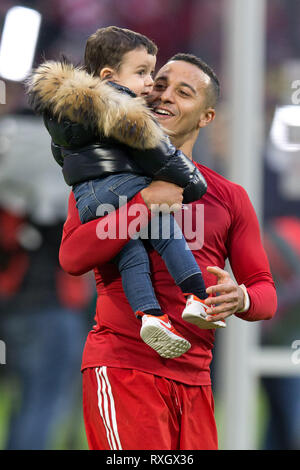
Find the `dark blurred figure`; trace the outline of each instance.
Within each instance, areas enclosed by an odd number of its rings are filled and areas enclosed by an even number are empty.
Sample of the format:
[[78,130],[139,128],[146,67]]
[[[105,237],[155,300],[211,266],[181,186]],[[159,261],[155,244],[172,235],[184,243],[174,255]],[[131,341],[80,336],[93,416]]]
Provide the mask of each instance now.
[[[278,108],[273,117],[265,160],[264,209],[265,229],[264,233],[265,247],[270,262],[272,274],[276,283],[278,299],[278,310],[272,322],[263,325],[262,334],[262,345],[269,346],[291,348],[291,361],[293,352],[292,343],[300,338],[300,189],[299,185],[300,175],[299,159],[300,155],[300,147],[299,128],[293,125],[288,109],[282,114],[283,108]],[[295,376],[287,377],[274,376],[262,378],[262,382],[269,404],[269,419],[264,444],[264,448],[268,450],[293,450],[300,449],[300,377],[298,369],[295,364]],[[278,129],[283,130],[285,138],[282,138]]]
[[72,412],[80,390],[80,364],[84,339],[86,331],[82,310],[86,307],[88,293],[83,287],[83,279],[69,276],[58,267],[57,254],[61,236],[62,225],[40,226],[33,224],[27,218],[19,217],[2,209],[0,209],[0,309],[2,338],[6,345],[6,371],[18,389],[18,393],[13,392],[12,396],[17,400],[12,405],[13,412],[6,449],[45,449],[49,447],[59,426]]
[[[39,119],[27,114],[10,114],[0,119],[0,337],[6,346],[6,364],[0,367],[10,391],[11,418],[5,449],[26,449],[44,450],[60,444],[58,437],[62,426],[72,419],[74,431],[78,432],[81,416],[81,377],[80,370],[83,345],[89,327],[87,309],[93,293],[89,277],[72,277],[61,270],[58,260],[58,253],[66,211],[68,192],[60,171],[50,152],[50,141]],[[68,447],[72,446],[73,436],[69,436]]]
[[[270,261],[271,269],[277,288],[278,302],[278,311],[272,322],[264,325],[262,337],[263,344],[267,346],[281,346],[289,348],[295,340],[300,339],[300,218],[284,216],[270,220],[265,231],[265,247]],[[269,401],[269,418],[264,445],[264,449],[271,450],[300,450],[300,375],[291,377],[268,377],[261,380]],[[300,367],[295,365],[295,372]]]

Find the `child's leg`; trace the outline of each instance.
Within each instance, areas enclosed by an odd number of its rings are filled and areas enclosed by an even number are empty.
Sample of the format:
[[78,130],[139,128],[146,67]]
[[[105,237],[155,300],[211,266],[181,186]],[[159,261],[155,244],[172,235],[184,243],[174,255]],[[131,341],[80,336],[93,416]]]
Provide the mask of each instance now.
[[[147,186],[151,180],[145,177],[136,175],[129,173],[120,173],[103,178],[93,180],[79,184],[73,189],[81,219],[83,223],[97,217],[102,204],[103,209],[109,205],[116,210],[124,200],[124,196],[129,199],[133,197],[136,193]],[[123,288],[129,302],[134,312],[140,311],[150,313],[154,315],[162,315],[162,313],[154,292],[150,277],[150,269],[148,256],[145,248],[141,240],[130,240],[116,257],[114,261],[118,264],[119,271],[122,277]]]
[[203,300],[208,297],[201,271],[183,235],[181,230],[173,216],[169,214],[160,214],[151,220],[151,233],[153,236],[150,240],[153,247],[162,257],[166,264],[168,270],[175,282],[181,289],[184,294],[192,294]]
[[122,283],[125,294],[132,308],[135,313],[141,311],[148,314],[157,315],[163,315],[152,285],[150,274],[150,267],[148,255],[143,243],[140,239],[133,239],[128,242],[114,259],[118,266],[118,268],[122,278]]
[[[145,247],[141,240],[137,240],[131,239],[124,247],[114,260],[117,264],[122,278],[123,289],[134,312],[140,311],[154,315],[163,315],[153,289],[150,276],[150,269],[148,256]],[[124,196],[129,199],[133,197],[136,193],[147,186],[151,180],[145,177],[128,173],[109,175],[108,177],[94,180],[80,184],[75,189],[77,205],[81,210],[82,221],[86,222],[89,218],[95,218],[102,204],[106,206],[111,205],[116,210],[124,200]]]
[[142,318],[142,325],[140,333],[143,340],[163,357],[168,358],[178,357],[188,350],[191,346],[189,342],[179,333],[175,329],[171,324],[167,315],[164,315],[156,298],[151,281],[150,274],[150,267],[148,255],[143,243],[140,239],[135,240],[131,239],[114,259],[118,266],[121,275],[124,292],[133,310],[137,316]]

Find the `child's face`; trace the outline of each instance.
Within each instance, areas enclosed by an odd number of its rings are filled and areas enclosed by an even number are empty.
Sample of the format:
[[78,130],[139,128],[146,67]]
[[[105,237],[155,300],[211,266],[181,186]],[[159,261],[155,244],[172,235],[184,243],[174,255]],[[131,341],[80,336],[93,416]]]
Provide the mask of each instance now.
[[120,84],[129,88],[139,96],[147,96],[152,91],[153,85],[153,78],[156,62],[156,56],[148,54],[145,48],[141,47],[142,48],[135,49],[124,54],[121,65],[118,71],[113,71],[112,76],[112,80]]

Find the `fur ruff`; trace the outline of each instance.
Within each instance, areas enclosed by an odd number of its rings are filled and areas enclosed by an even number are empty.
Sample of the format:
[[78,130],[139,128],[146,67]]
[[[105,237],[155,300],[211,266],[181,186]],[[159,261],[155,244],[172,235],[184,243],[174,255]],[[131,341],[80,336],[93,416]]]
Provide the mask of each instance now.
[[106,137],[113,138],[129,146],[139,149],[147,149],[156,147],[165,137],[162,129],[154,119],[144,100],[140,97],[134,98],[124,93],[119,92],[99,78],[90,75],[81,68],[63,62],[47,61],[34,70],[27,81],[27,92],[29,96],[29,102],[33,110],[40,115],[48,111],[59,120],[66,118],[86,126],[91,124],[101,134]]

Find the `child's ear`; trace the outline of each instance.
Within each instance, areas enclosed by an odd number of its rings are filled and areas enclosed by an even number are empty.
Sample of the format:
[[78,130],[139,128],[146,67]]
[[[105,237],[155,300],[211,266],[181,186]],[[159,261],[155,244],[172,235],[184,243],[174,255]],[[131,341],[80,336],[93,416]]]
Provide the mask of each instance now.
[[100,72],[100,79],[103,80],[107,80],[112,79],[114,74],[114,70],[108,67],[104,67]]

